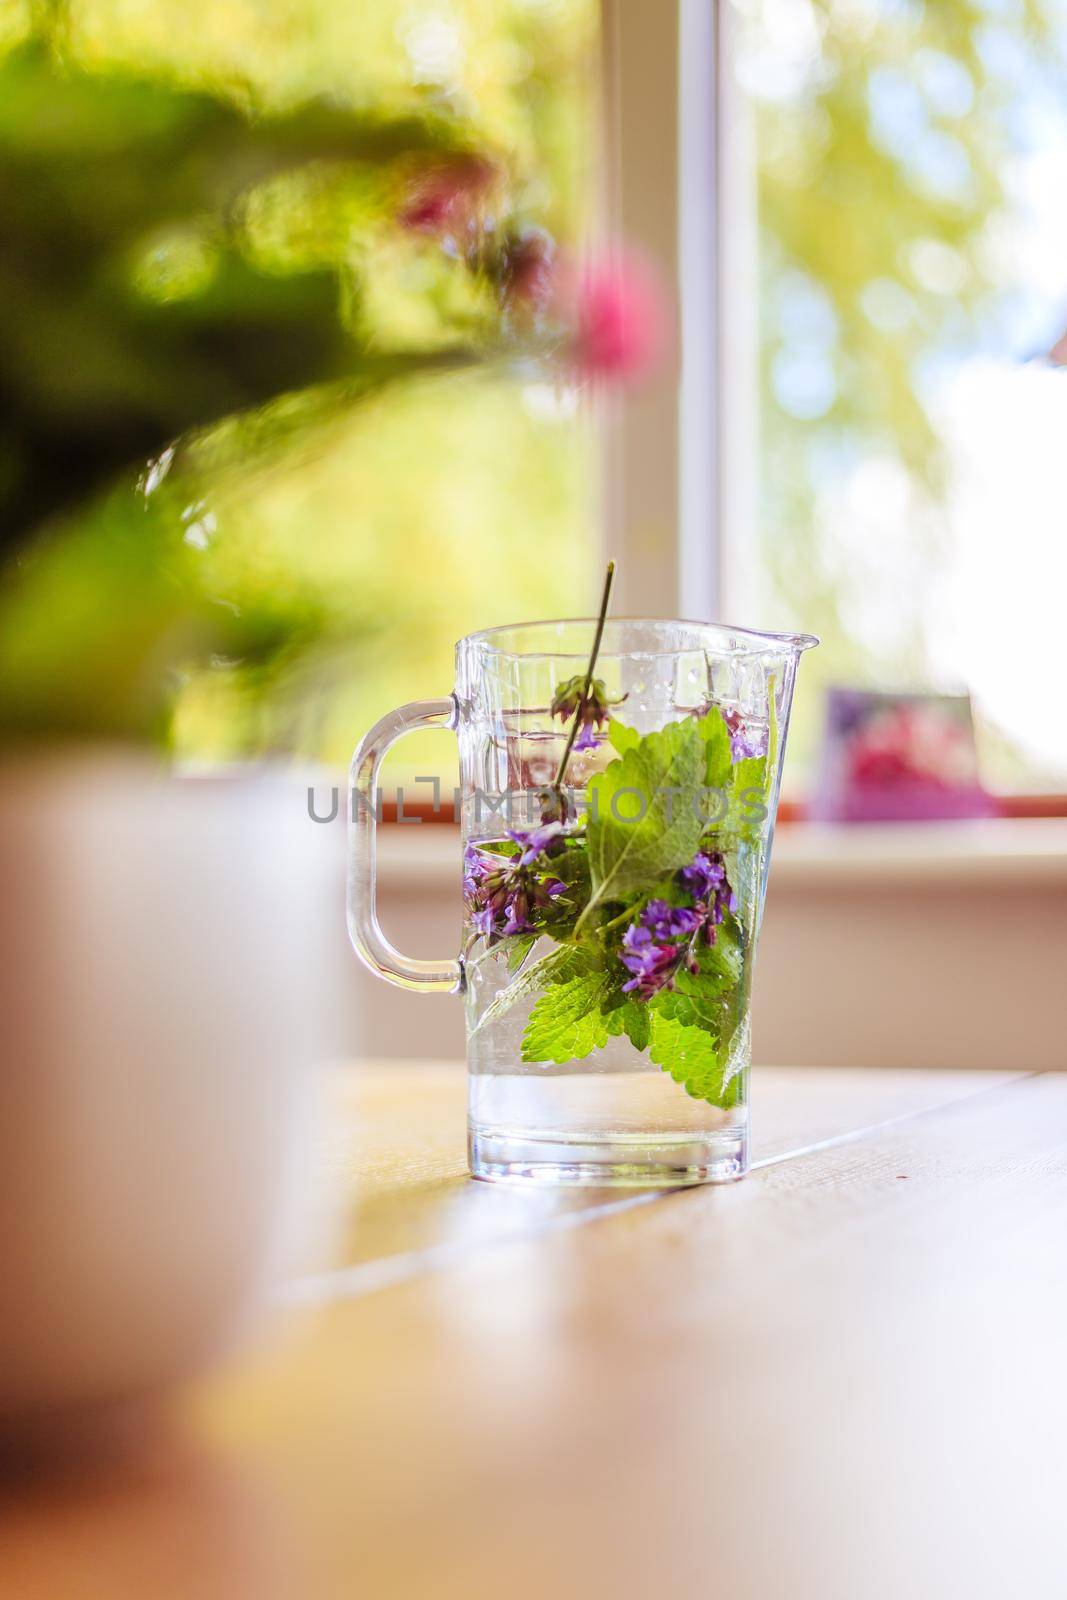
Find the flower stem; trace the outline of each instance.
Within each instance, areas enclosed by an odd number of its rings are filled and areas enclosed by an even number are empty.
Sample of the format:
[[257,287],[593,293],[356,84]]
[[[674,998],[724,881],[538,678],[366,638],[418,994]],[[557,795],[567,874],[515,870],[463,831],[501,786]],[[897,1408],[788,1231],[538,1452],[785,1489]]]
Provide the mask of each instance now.
[[561,792],[569,759],[590,693],[608,610],[615,569],[615,561],[608,561],[598,619],[581,698],[575,713],[552,787],[557,793]]
[[651,897],[651,893],[641,894],[632,904],[626,906],[622,911],[608,921],[600,924],[598,930],[600,934],[624,921],[636,920]]

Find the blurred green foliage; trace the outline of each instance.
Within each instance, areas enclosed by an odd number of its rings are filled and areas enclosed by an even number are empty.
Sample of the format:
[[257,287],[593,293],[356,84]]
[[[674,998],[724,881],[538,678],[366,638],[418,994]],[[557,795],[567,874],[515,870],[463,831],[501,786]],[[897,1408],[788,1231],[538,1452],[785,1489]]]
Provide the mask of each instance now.
[[[9,309],[0,329],[0,525],[9,557],[0,582],[0,726],[8,735],[157,736],[196,756],[288,748],[340,756],[364,722],[405,691],[438,685],[456,632],[534,603],[572,609],[588,540],[575,537],[584,514],[583,457],[565,402],[532,368],[524,386],[470,369],[521,358],[527,343],[500,286],[504,230],[547,223],[563,238],[575,217],[588,95],[582,70],[594,37],[589,4],[464,4],[451,34],[434,6],[362,5],[113,4],[0,12],[0,276]],[[403,224],[404,205],[421,182],[476,159],[493,178],[485,245],[463,249]],[[519,565],[548,521],[543,568]]]
[[[435,237],[396,224],[406,193],[434,163],[474,155],[494,164],[509,221],[573,238],[586,208],[594,106],[597,0],[88,0],[34,14],[0,0],[0,274],[9,308],[0,331],[0,526],[22,549],[0,601],[0,725],[11,731],[160,732],[185,753],[219,755],[288,748],[342,760],[365,725],[399,700],[448,687],[453,639],[472,627],[587,608],[594,585],[587,440],[568,394],[522,363],[523,343],[492,281]],[[813,744],[819,677],[922,681],[925,639],[904,595],[893,639],[872,638],[854,598],[864,571],[826,535],[819,498],[843,462],[886,461],[906,479],[915,513],[899,540],[916,585],[935,571],[944,452],[923,398],[922,369],[987,335],[1004,282],[995,237],[1027,74],[1062,68],[1053,0],[1027,0],[993,12],[978,0],[737,0],[759,178],[761,368],[759,561],[774,581],[774,613],[740,621],[810,627],[824,635],[798,709],[799,748]],[[147,497],[126,488],[177,438]],[[49,522],[48,543],[25,537]]]
[[447,143],[447,126],[420,120],[396,123],[318,103],[252,122],[234,108],[208,96],[115,74],[101,78],[60,68],[48,47],[38,43],[15,51],[0,66],[0,288],[5,302],[0,360],[0,517],[8,541],[113,481],[120,468],[154,453],[190,429],[350,369],[353,352],[341,335],[335,252],[282,261],[256,245],[248,213],[258,190],[279,171],[292,188],[294,170],[316,163],[348,166]]

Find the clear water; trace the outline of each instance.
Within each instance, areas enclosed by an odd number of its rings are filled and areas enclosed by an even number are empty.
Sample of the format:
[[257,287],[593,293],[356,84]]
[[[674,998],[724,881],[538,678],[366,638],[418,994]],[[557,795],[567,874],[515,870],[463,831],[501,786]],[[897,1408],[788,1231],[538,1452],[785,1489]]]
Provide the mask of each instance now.
[[[763,837],[751,843],[736,835],[737,818],[727,817],[706,844],[725,853],[745,943],[744,970],[734,996],[726,1062],[740,1078],[738,1104],[725,1110],[693,1097],[623,1035],[585,1058],[564,1065],[522,1062],[522,1037],[538,993],[527,993],[502,1013],[486,1018],[487,1009],[514,978],[507,970],[506,943],[488,951],[482,939],[471,939],[466,965],[471,1167],[478,1176],[545,1176],[556,1182],[673,1183],[737,1177],[744,1170],[747,1129],[748,1018],[752,960],[761,913],[771,826],[769,817]],[[746,722],[754,736],[761,728],[770,743],[768,723],[754,715],[736,660],[724,663],[731,681],[717,686],[706,660],[690,662],[687,681],[679,686],[680,661],[669,654],[615,662],[621,676],[608,690],[626,695],[624,721],[643,735],[688,712],[706,695],[745,703]],[[512,826],[530,826],[537,818],[536,792],[556,771],[564,737],[549,717],[523,711],[494,731],[492,754],[477,774],[479,780],[523,798]],[[615,757],[615,751],[603,742],[596,750],[572,753],[567,783],[576,794]],[[465,801],[465,836],[486,843],[500,836],[500,819],[482,815]],[[556,946],[546,939],[528,957],[527,966]]]
[[[507,969],[504,945],[488,951],[479,939],[467,965],[468,1063],[472,1169],[484,1176],[544,1176],[555,1181],[624,1183],[683,1182],[736,1177],[744,1170],[747,1124],[746,1084],[749,1059],[748,995],[751,961],[746,954],[744,976],[737,989],[728,1062],[741,1077],[740,1103],[726,1110],[696,1099],[622,1035],[583,1059],[566,1064],[522,1062],[522,1037],[538,992],[523,996],[501,1014],[487,1019],[486,1010],[515,977]],[[763,851],[745,847],[732,856],[740,919],[747,929],[756,923]],[[531,951],[527,966],[556,946],[546,938]]]

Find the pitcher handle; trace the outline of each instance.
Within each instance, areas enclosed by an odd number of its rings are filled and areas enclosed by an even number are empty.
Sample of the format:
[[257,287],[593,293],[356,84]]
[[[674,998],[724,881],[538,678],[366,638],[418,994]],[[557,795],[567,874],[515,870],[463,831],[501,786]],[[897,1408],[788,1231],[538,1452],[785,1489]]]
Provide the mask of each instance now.
[[462,988],[462,966],[456,958],[429,961],[406,957],[395,949],[383,933],[378,920],[376,894],[376,835],[379,812],[378,780],[382,759],[395,742],[405,734],[428,726],[456,730],[457,703],[451,698],[419,701],[401,707],[379,720],[368,732],[353,755],[350,771],[348,826],[349,852],[347,900],[348,931],[356,953],[369,969],[383,979],[410,990],[456,992]]

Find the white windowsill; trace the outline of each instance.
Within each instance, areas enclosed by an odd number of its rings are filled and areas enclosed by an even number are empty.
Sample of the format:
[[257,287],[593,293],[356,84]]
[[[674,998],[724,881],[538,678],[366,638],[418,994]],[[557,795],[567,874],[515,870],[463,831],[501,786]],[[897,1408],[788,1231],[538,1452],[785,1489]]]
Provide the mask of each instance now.
[[[779,828],[774,845],[774,880],[777,887],[816,885],[824,889],[839,886],[1004,885],[1044,887],[1067,886],[1067,819],[997,819],[960,822],[856,825],[792,824]],[[435,824],[386,825],[379,831],[379,862],[383,887],[403,889],[418,885],[454,883],[459,869],[458,833],[454,828]]]

